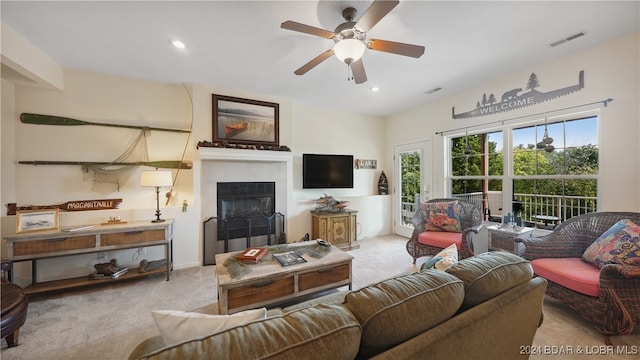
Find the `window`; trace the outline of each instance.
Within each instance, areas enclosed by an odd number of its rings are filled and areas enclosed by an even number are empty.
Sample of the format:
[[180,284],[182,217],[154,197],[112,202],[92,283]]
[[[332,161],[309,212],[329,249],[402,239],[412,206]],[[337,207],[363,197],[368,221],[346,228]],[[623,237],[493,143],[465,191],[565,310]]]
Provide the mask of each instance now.
[[495,131],[470,135],[451,137],[450,187],[453,196],[470,200],[480,204],[487,215],[492,215],[492,220],[499,221],[499,216],[511,212],[518,214],[527,225],[552,226],[573,216],[596,211],[597,206],[598,144],[597,138],[598,116],[530,125],[508,127]]

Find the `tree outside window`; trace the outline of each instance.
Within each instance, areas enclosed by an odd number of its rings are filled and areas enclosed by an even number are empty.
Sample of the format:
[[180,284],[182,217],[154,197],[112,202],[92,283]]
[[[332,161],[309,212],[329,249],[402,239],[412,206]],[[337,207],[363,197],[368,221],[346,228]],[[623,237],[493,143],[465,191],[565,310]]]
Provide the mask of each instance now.
[[[518,212],[526,222],[536,222],[536,216],[544,215],[558,218],[558,222],[580,214],[597,211],[598,144],[597,135],[598,118],[593,116],[545,124],[546,123],[511,128],[507,127],[503,130],[451,138],[451,167],[450,176],[451,192],[453,196],[475,200],[482,204],[485,213],[489,212],[494,215],[503,215],[507,211]],[[503,138],[503,131],[511,131],[511,144],[505,144],[506,152],[502,150]],[[506,159],[513,159],[512,174],[504,174]],[[504,181],[511,181],[511,194],[503,194]]]

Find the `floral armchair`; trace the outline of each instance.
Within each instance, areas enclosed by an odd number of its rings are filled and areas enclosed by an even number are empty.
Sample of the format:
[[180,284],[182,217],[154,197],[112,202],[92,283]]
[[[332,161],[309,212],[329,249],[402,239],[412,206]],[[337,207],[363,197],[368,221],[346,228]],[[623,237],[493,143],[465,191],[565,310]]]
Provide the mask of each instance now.
[[414,231],[406,246],[408,253],[412,256],[414,265],[419,257],[437,254],[445,248],[455,243],[458,250],[458,258],[462,259],[474,255],[472,238],[474,234],[477,234],[482,227],[482,213],[479,206],[469,201],[452,198],[438,198],[423,202],[416,211],[413,219]]
[[[552,233],[539,237],[530,237],[515,239],[525,245],[525,258],[531,261],[535,274],[548,279],[547,295],[562,301],[594,325],[605,337],[605,343],[611,345],[610,335],[624,334],[632,332],[636,323],[640,321],[640,213],[632,212],[596,212],[573,217],[558,225]],[[612,243],[616,241],[619,245],[615,249]],[[631,226],[620,226],[630,222]]]

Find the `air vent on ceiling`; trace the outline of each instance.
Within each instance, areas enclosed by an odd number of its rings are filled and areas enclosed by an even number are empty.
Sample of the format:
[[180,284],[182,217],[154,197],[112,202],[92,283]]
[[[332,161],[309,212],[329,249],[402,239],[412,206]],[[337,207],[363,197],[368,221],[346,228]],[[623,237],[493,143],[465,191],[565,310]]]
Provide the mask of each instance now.
[[430,95],[431,94],[432,94],[438,91],[442,90],[442,88],[441,87],[437,87],[431,90],[426,91],[425,93]]
[[584,32],[580,32],[560,40],[552,43],[548,46],[554,47],[567,42],[583,36],[586,34]]

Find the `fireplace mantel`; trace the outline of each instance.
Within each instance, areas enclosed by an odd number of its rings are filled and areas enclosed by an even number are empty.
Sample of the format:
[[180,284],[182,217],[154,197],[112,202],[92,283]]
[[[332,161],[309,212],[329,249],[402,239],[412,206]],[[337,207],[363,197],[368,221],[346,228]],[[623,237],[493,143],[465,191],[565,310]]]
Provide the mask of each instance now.
[[[289,218],[288,211],[293,208],[293,190],[294,186],[293,165],[293,152],[282,151],[256,150],[204,147],[200,147],[198,151],[199,159],[194,159],[194,176],[199,178],[200,184],[194,194],[201,202],[201,218],[217,217],[217,184],[221,182],[275,182],[275,211],[284,215],[285,219]],[[285,221],[285,233],[289,233],[290,221]],[[242,250],[233,248],[232,250]]]
[[293,156],[291,152],[283,151],[254,150],[242,149],[217,148],[207,147],[201,147],[199,150],[200,157],[202,161],[237,161],[260,162],[284,162],[291,163],[293,160]]

